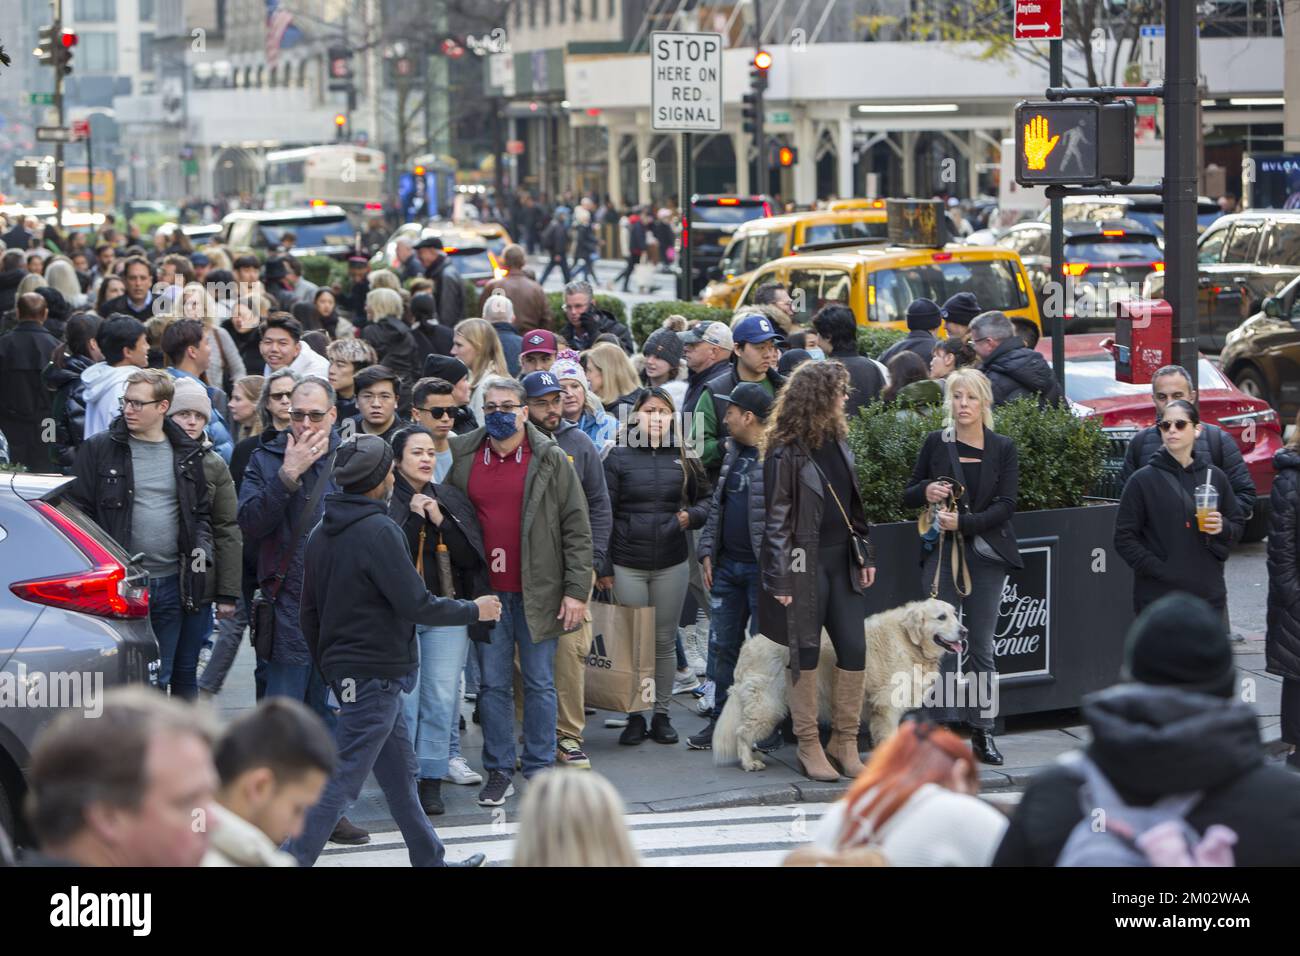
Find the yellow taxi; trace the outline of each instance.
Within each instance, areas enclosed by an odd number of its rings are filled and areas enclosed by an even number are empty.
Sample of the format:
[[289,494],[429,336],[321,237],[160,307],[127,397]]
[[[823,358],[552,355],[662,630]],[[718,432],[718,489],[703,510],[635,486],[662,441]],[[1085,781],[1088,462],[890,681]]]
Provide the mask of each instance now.
[[752,220],[738,227],[709,283],[700,294],[702,303],[719,308],[733,308],[745,284],[755,269],[779,257],[791,255],[800,245],[838,240],[879,238],[886,235],[886,210],[882,200],[848,200],[866,204],[849,208],[806,211]]
[[494,256],[499,259],[504,248],[513,241],[508,231],[504,225],[494,222],[486,222],[469,219],[463,219],[454,221],[455,227],[465,233],[478,237]]
[[784,283],[795,303],[797,324],[807,325],[818,309],[831,302],[851,307],[860,325],[906,330],[906,309],[915,298],[927,298],[939,304],[958,292],[972,292],[983,309],[1003,311],[1013,322],[1028,347],[1033,348],[1042,331],[1039,309],[1023,264],[1014,250],[949,243],[940,246],[920,247],[882,243],[872,244],[813,250],[767,262],[750,275],[739,297],[738,307],[751,304],[759,287],[768,282]]

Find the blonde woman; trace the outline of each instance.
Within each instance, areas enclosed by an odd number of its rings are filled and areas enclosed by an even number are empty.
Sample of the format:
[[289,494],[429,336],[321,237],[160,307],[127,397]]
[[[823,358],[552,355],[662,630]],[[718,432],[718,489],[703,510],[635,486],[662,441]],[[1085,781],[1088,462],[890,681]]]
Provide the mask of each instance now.
[[521,805],[518,835],[513,862],[516,867],[634,867],[642,865],[624,820],[624,806],[617,793],[605,778],[594,772],[581,773],[552,769],[541,773],[530,782]]
[[83,306],[86,302],[86,296],[82,293],[75,268],[70,260],[62,255],[52,259],[47,263],[44,276],[49,286],[58,291],[63,297],[71,308],[77,308]]
[[631,404],[640,388],[638,374],[630,359],[620,346],[606,342],[596,344],[590,349],[582,353],[580,361],[587,376],[591,391],[595,393],[607,412],[617,415],[619,406]]
[[259,402],[265,381],[262,375],[246,375],[235,381],[228,400],[230,424],[235,428],[234,438],[237,443],[246,438],[260,435],[264,426],[259,409]]
[[401,283],[399,277],[391,271],[386,269],[371,271],[368,276],[370,290],[381,289],[390,289],[397,292],[401,292]]
[[208,246],[203,249],[204,253],[208,256],[210,267],[209,272],[218,271],[233,271],[233,266],[231,257],[225,248],[221,246]]
[[[976,369],[959,369],[948,376],[943,429],[927,434],[902,502],[909,508],[938,508],[934,524],[942,533],[936,540],[923,543],[922,584],[928,593],[938,576],[938,597],[962,610],[969,642],[961,664],[983,684],[976,689],[990,693],[997,674],[992,641],[1007,569],[1023,567],[1012,522],[1018,495],[1018,455],[1014,441],[993,431],[993,392],[988,378]],[[985,708],[945,706],[942,702],[934,719],[966,722],[972,729],[972,750],[982,762],[997,765],[1004,763],[992,737],[993,719]],[[957,655],[946,653],[941,665],[940,687],[952,686],[941,676],[957,670]],[[954,583],[953,562],[959,534],[962,540],[957,564],[960,580]],[[945,507],[956,492],[956,509]]]
[[182,316],[202,321],[209,346],[210,357],[206,377],[207,383],[228,391],[233,383],[248,373],[239,350],[229,332],[219,324],[220,318],[219,308],[215,300],[200,283],[194,282],[186,285],[182,293]]
[[494,377],[511,378],[498,334],[490,322],[482,318],[468,318],[455,325],[452,356],[462,362],[470,371],[469,381],[472,389],[470,407],[479,425],[484,424],[482,409],[486,383]]

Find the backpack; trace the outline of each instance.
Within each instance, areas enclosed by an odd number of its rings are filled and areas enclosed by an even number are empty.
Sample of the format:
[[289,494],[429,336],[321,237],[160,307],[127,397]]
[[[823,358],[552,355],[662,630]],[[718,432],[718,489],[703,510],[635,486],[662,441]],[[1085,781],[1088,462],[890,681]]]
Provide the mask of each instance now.
[[1125,803],[1101,769],[1082,752],[1074,752],[1059,759],[1084,777],[1078,795],[1083,816],[1070,833],[1054,865],[1063,867],[1234,866],[1232,847],[1238,839],[1230,828],[1217,825],[1210,826],[1203,840],[1186,819],[1186,815],[1202,798],[1201,792],[1167,795],[1149,806],[1131,806]]

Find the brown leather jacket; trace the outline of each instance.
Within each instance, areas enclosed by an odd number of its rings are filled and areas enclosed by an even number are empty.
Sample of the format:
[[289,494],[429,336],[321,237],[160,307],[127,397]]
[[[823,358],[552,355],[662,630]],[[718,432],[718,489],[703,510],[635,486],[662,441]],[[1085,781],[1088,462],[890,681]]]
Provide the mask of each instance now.
[[[763,464],[766,519],[759,562],[762,579],[758,611],[761,634],[793,649],[820,647],[821,619],[817,587],[820,531],[824,507],[837,508],[833,500],[824,500],[823,481],[807,450],[796,446],[769,447]],[[853,529],[865,537],[870,531],[855,479],[851,502],[846,504]],[[845,441],[836,443],[848,464],[850,473],[856,475],[853,455]],[[774,599],[776,595],[794,597],[788,608]],[[798,653],[791,653],[791,667],[798,671]],[[855,591],[863,591],[855,574],[850,578]],[[851,574],[848,560],[837,573]],[[868,544],[869,557],[874,566],[874,551]]]
[[491,280],[483,288],[483,298],[489,295],[497,288],[501,288],[514,306],[516,327],[521,335],[538,328],[553,330],[554,326],[547,297],[540,284],[526,275],[518,273],[509,273],[504,278]]

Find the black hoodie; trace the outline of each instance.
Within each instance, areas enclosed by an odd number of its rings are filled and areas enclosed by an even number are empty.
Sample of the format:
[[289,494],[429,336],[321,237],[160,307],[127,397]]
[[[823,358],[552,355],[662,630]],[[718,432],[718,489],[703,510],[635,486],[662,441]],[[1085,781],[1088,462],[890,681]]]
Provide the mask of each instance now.
[[327,682],[333,684],[346,679],[400,679],[419,667],[419,654],[413,625],[440,626],[467,626],[478,622],[478,607],[471,601],[443,599],[430,594],[409,558],[408,543],[400,528],[388,517],[386,503],[361,495],[338,492],[326,495],[324,517],[308,536],[304,561],[304,580],[300,608],[300,627],[312,658]]
[[1036,395],[1040,406],[1059,403],[1063,396],[1053,371],[1041,354],[1024,346],[1019,337],[1013,336],[1000,344],[979,366],[990,380],[995,407],[1023,397]]
[[[1202,834],[1213,824],[1226,825],[1236,832],[1235,860],[1238,866],[1300,866],[1300,784],[1293,773],[1279,766],[1266,766],[1255,712],[1248,704],[1162,686],[1124,683],[1085,698],[1082,712],[1094,735],[1088,753],[1128,804],[1148,805],[1165,795],[1202,791],[1203,797],[1186,815],[1190,825]],[[1083,817],[1079,793],[1082,779],[1077,770],[1058,764],[1036,775],[1025,793],[994,859],[994,866],[1053,866],[1071,831]]]
[[[1115,549],[1135,573],[1134,604],[1136,611],[1169,592],[1184,591],[1200,596],[1221,610],[1227,601],[1224,568],[1232,544],[1240,539],[1246,523],[1226,475],[1198,454],[1189,468],[1183,468],[1163,446],[1125,485],[1118,509],[1114,539]],[[1216,536],[1201,533],[1197,528],[1194,505],[1195,486],[1205,483],[1207,471],[1219,495],[1219,510],[1223,517],[1223,530]],[[1184,490],[1176,496],[1170,477]]]
[[1300,453],[1289,446],[1275,453],[1273,464],[1276,472],[1271,491],[1267,556],[1269,587],[1267,604],[1266,667],[1268,672],[1292,680],[1300,681]]

